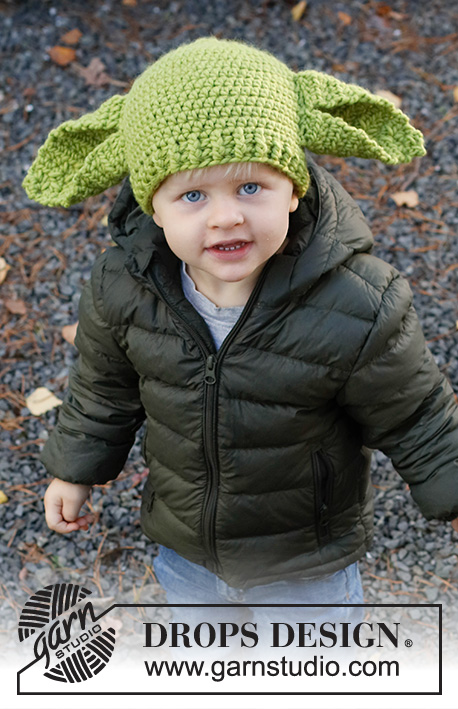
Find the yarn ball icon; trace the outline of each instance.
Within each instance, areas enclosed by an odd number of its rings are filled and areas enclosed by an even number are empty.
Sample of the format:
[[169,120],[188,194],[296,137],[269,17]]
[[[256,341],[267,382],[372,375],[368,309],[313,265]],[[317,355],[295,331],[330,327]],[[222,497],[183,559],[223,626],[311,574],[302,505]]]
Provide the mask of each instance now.
[[[98,674],[107,664],[113,653],[115,642],[115,630],[111,626],[104,631],[97,622],[92,628],[82,627],[78,637],[70,642],[68,637],[63,638],[59,656],[64,656],[62,660],[44,672],[44,676],[56,681],[67,683],[83,682]],[[21,642],[32,635],[41,631],[40,646],[46,646],[46,633],[41,629],[50,624],[52,628],[59,624],[58,619],[62,616],[62,624],[65,629],[65,619],[70,609],[90,595],[91,591],[79,585],[68,583],[60,583],[47,586],[33,594],[25,604],[19,618],[18,633]],[[92,604],[88,601],[85,611],[89,608],[93,616]],[[80,612],[79,619],[87,615]],[[72,616],[76,617],[76,611]]]

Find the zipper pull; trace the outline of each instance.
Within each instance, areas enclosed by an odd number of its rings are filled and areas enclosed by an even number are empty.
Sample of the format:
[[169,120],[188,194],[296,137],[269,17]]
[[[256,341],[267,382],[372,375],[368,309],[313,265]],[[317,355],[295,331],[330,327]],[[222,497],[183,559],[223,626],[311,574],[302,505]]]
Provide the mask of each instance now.
[[204,380],[206,384],[212,385],[216,383],[215,371],[216,369],[216,361],[215,356],[212,354],[207,357],[206,361],[205,372]]
[[323,502],[319,511],[319,522],[320,526],[325,527],[327,527],[329,523],[329,511],[328,506],[324,503]]

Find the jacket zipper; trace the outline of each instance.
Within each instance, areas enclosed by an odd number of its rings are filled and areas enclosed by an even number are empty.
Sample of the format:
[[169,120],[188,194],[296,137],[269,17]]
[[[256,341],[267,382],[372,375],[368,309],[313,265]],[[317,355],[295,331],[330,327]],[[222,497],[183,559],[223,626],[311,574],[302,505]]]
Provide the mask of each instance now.
[[204,340],[179,311],[169,301],[166,294],[151,273],[151,277],[162,298],[180,320],[199,348],[205,363],[204,386],[204,410],[203,441],[204,455],[209,476],[202,514],[202,534],[203,542],[207,541],[207,550],[216,570],[220,571],[220,566],[217,554],[216,545],[215,525],[219,483],[219,469],[217,451],[217,419],[218,377],[222,359],[228,348],[250,315],[272,261],[266,265],[253,290],[238,320],[220,347],[218,353],[210,352]]
[[329,506],[332,492],[334,473],[331,462],[326,454],[321,449],[313,454],[313,469],[315,492],[315,504],[316,526],[318,541],[322,543],[329,538],[330,534],[329,529]]

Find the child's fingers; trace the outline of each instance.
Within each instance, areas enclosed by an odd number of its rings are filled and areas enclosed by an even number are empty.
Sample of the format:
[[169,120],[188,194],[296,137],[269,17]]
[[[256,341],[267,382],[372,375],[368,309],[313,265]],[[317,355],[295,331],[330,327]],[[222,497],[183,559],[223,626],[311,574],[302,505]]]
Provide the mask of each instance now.
[[62,502],[58,498],[54,499],[47,494],[45,494],[45,516],[46,522],[49,528],[53,530],[58,531],[57,527],[61,524],[63,520],[62,513]]
[[94,521],[94,515],[90,514],[84,515],[74,520],[67,520],[63,514],[63,507],[57,500],[55,503],[46,505],[46,520],[48,527],[52,530],[62,534],[66,534],[80,529],[84,530],[88,530],[88,525]]
[[74,521],[79,525],[79,528],[85,531],[87,531],[89,524],[93,524],[95,517],[91,514],[87,514],[81,517]]
[[50,521],[46,520],[48,525],[52,530],[62,534],[66,534],[77,530],[87,531],[89,524],[94,521],[93,515],[87,515],[72,521],[68,522],[60,516],[60,520],[52,517]]
[[68,523],[64,520],[59,521],[52,529],[57,532],[62,534],[66,534],[78,530],[79,526],[77,522],[72,522]]
[[85,500],[64,498],[62,501],[62,518],[68,522],[76,522],[79,518],[79,513],[81,508],[84,501]]
[[60,507],[56,505],[56,506],[46,507],[46,520],[48,527],[52,530],[62,534],[65,534],[79,529],[79,525],[76,521],[68,522],[61,516]]

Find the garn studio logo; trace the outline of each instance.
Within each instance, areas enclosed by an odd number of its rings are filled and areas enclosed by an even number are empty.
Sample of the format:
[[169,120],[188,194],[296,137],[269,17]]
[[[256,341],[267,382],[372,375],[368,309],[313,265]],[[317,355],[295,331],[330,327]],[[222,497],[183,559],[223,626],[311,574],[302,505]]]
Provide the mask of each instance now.
[[18,633],[21,642],[32,635],[38,633],[34,643],[34,652],[36,660],[40,660],[44,657],[46,661],[44,676],[59,682],[69,683],[82,682],[96,675],[106,666],[112,655],[115,643],[115,631],[111,626],[104,631],[98,622],[91,601],[86,602],[83,608],[70,610],[92,592],[84,587],[68,583],[48,585],[30,597],[20,615]]

